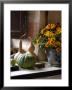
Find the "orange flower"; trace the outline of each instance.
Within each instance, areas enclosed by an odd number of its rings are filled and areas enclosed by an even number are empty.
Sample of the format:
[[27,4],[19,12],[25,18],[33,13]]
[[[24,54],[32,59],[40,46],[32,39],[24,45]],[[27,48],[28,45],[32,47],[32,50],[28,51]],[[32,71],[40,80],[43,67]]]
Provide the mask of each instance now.
[[[40,42],[45,44],[42,45],[46,45],[43,47],[50,48],[54,47],[58,53],[59,52],[61,51],[61,40],[58,41],[58,37],[60,40],[61,36],[61,32],[62,32],[60,24],[56,23],[58,24],[55,24],[51,23],[53,24],[48,24],[46,27],[41,30],[39,35],[38,38],[36,38],[37,43],[40,44]],[[46,41],[43,42],[42,38],[43,40],[43,36],[45,38],[46,36],[46,40],[44,39]],[[47,40],[48,38],[48,42]],[[41,36],[40,37],[40,35],[41,35]]]
[[49,24],[44,28],[47,29],[51,29],[51,25]]
[[48,37],[48,41],[45,45],[45,47],[51,46],[55,47],[54,46],[55,41],[53,39],[49,38]]
[[57,53],[61,52],[61,48],[59,47],[57,48],[56,49]]
[[49,24],[44,28],[49,29],[53,29],[57,26],[54,24]]

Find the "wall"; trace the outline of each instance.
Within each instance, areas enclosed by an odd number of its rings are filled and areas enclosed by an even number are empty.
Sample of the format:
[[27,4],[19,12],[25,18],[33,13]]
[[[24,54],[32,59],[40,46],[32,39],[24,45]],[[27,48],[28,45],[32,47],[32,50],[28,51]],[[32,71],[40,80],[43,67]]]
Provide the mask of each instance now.
[[[17,11],[13,12],[15,13],[11,13],[12,17],[14,14],[14,18],[13,16],[11,22],[14,22],[12,23],[11,24],[11,31],[13,32],[13,36],[15,36],[15,39],[18,35],[18,39],[23,33],[25,33],[26,30],[28,36],[33,37],[31,38],[35,37],[35,36],[39,31],[40,30],[45,27],[48,23],[57,23],[57,22],[61,23],[61,11],[22,11],[21,14],[21,22],[20,24],[20,19],[18,19],[20,16],[20,10],[19,12]],[[26,21],[27,21],[25,26],[25,17],[27,17]]]
[[45,15],[45,11],[40,11],[40,24],[39,29],[41,29],[45,27],[45,21],[46,23]]
[[31,36],[32,38],[35,37],[35,36],[39,31],[40,30],[46,26],[44,25],[47,25],[49,23],[61,23],[61,12],[59,11],[48,11],[50,12],[46,11],[29,11],[28,15],[29,13],[28,20],[28,36]]
[[57,22],[61,24],[61,11],[49,11],[48,14],[48,23],[57,23]]
[[34,37],[39,30],[40,20],[40,11],[29,11],[28,15],[29,13],[28,22],[28,36]]

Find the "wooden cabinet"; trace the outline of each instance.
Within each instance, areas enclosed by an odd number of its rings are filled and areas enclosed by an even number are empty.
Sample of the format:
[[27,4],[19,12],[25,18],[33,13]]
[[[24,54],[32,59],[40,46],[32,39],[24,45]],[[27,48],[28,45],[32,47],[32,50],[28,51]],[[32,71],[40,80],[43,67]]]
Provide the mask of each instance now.
[[27,24],[28,18],[27,20],[28,14],[28,12],[26,11],[11,11],[11,37],[14,38],[20,38],[20,36],[27,32]]

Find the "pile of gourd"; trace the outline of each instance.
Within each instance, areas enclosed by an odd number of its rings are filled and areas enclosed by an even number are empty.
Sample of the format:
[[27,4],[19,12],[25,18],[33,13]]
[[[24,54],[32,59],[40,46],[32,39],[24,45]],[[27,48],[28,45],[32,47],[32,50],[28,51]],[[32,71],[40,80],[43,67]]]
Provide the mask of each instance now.
[[32,43],[31,44],[27,52],[23,52],[22,47],[22,39],[20,38],[19,48],[18,52],[14,55],[14,59],[12,60],[11,61],[11,65],[14,66],[16,64],[20,67],[24,69],[27,69],[34,68],[36,61],[36,57],[34,53],[34,49],[35,49]]

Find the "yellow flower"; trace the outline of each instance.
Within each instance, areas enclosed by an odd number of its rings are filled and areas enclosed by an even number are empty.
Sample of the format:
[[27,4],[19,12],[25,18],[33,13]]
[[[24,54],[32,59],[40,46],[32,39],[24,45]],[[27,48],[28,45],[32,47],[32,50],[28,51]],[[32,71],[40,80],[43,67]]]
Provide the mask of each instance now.
[[49,36],[50,34],[50,32],[48,31],[44,33],[44,36]]
[[55,40],[56,40],[55,36],[50,39]]
[[44,36],[50,37],[54,37],[54,33],[49,31],[46,31],[44,34]]
[[49,24],[44,28],[49,29],[53,29],[57,26],[54,24]]
[[57,27],[56,30],[56,34],[61,34],[61,30],[62,31],[60,27]]
[[51,24],[51,29],[53,29],[57,26],[55,24]]
[[41,30],[41,34],[43,34],[45,29],[45,28]]
[[40,36],[36,39],[36,43],[39,44],[39,43],[41,36]]
[[[41,40],[44,38],[42,37],[46,37],[46,42],[47,41],[46,44],[44,41],[45,45],[44,43],[45,47],[46,48],[50,48],[54,47],[58,53],[59,52],[61,51],[61,41],[56,41],[58,40],[57,37],[58,35],[60,37],[59,33],[60,35],[62,31],[60,25],[52,24],[48,24],[46,27],[41,30],[37,38],[36,37],[36,42],[39,46]],[[47,40],[48,39],[48,42]],[[43,43],[44,42],[42,42],[42,43]]]

